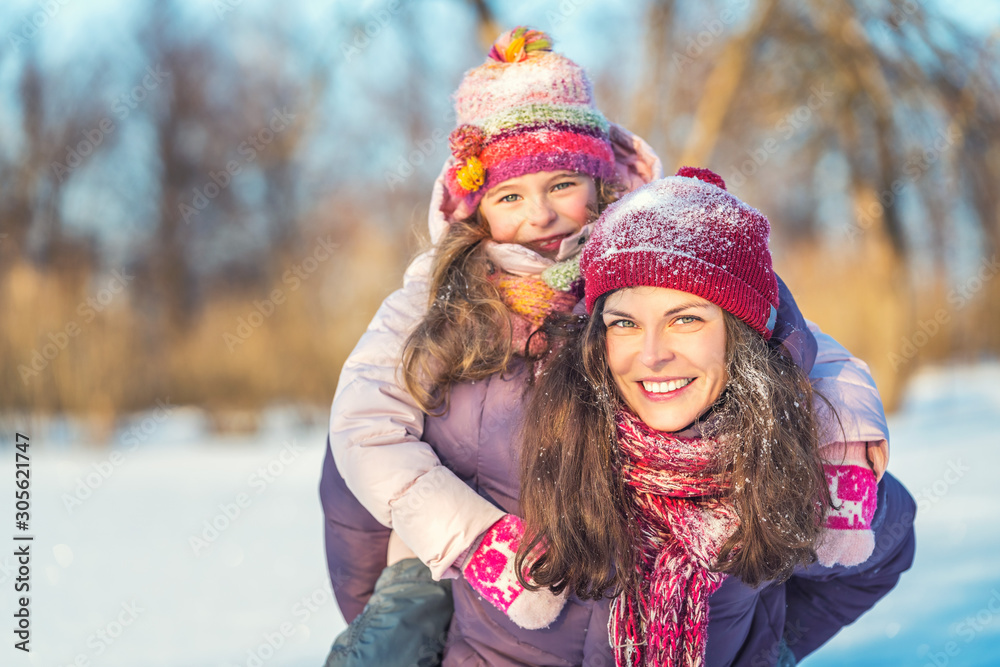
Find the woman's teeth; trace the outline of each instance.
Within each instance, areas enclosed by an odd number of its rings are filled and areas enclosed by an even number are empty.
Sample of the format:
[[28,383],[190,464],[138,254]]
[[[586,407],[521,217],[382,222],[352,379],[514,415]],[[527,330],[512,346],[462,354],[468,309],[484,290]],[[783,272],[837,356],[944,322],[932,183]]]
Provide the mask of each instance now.
[[683,387],[693,381],[693,378],[680,379],[663,382],[651,382],[643,381],[642,384],[646,391],[652,393],[666,393],[674,391]]

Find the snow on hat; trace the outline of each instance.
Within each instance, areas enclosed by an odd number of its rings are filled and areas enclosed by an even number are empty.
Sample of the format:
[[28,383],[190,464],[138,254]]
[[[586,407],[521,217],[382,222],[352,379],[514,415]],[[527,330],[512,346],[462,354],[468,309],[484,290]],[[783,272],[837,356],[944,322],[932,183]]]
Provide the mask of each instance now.
[[454,96],[458,126],[450,135],[453,163],[447,172],[446,183],[451,195],[474,210],[487,190],[509,179],[541,171],[570,170],[610,180],[615,174],[615,159],[609,139],[609,123],[593,104],[592,86],[583,69],[567,58],[551,51],[552,40],[543,32],[518,27],[498,37],[485,63],[468,71]]
[[665,287],[697,295],[721,307],[770,339],[775,324],[779,302],[777,283],[768,246],[770,226],[765,216],[727,192],[723,179],[710,170],[682,167],[675,176],[654,181],[628,194],[607,208],[598,220],[581,256],[581,267],[585,280],[585,305],[589,314],[600,295],[619,289],[640,286]]

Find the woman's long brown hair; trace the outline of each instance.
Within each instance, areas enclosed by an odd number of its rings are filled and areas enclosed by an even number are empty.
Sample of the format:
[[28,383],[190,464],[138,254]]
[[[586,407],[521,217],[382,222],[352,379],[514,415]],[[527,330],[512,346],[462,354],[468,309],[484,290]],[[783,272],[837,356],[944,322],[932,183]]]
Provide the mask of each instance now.
[[[607,294],[596,302],[592,317],[546,326],[546,336],[558,349],[535,384],[529,400],[522,435],[520,504],[527,531],[517,555],[517,572],[528,570],[530,587],[570,588],[579,598],[598,598],[640,588],[639,562],[642,549],[633,503],[622,478],[616,431],[616,413],[623,403],[607,364],[606,331],[602,315]],[[739,319],[726,313],[728,384],[707,419],[699,423],[703,437],[715,438],[721,445],[715,473],[725,482],[739,519],[739,527],[724,545],[715,569],[737,576],[752,587],[769,580],[787,580],[796,564],[813,562],[823,513],[830,500],[818,450],[819,436],[813,402],[817,398],[806,374]]]
[[[491,238],[488,223],[478,211],[472,218],[452,222],[435,248],[429,288],[430,301],[427,314],[405,342],[402,355],[402,378],[405,387],[423,411],[430,415],[447,412],[450,387],[456,383],[480,380],[507,370],[512,358],[523,351],[513,349],[509,312],[491,278],[496,269],[485,253],[483,242]],[[621,189],[596,178],[597,207],[591,212],[594,220],[609,203],[620,197]]]

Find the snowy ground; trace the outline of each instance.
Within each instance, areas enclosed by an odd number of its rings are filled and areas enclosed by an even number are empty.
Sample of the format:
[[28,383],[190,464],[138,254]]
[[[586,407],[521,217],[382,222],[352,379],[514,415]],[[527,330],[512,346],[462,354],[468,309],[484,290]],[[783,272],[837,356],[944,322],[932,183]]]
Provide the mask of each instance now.
[[[50,444],[32,437],[32,532],[35,536],[32,566],[32,652],[29,658],[13,648],[6,629],[2,665],[81,666],[317,666],[322,664],[332,639],[345,625],[330,592],[322,543],[322,520],[317,491],[325,438],[323,429],[274,428],[255,438],[215,438],[205,441],[200,416],[177,408],[165,421],[155,424],[156,414],[138,416],[135,432],[152,431],[145,441],[116,438],[117,448],[83,450]],[[0,614],[10,620],[14,603],[12,556],[0,557]],[[5,446],[0,485],[12,485],[12,450]],[[3,492],[0,517],[13,517],[12,493]]]
[[1000,665],[1000,364],[927,372],[915,378],[901,411],[890,419],[891,455],[889,469],[907,486],[919,505],[916,522],[917,550],[913,568],[903,576],[897,588],[853,626],[846,629],[803,664],[812,667],[843,665],[891,665],[928,667]]
[[[76,666],[321,666],[331,640],[343,626],[326,577],[317,489],[323,444],[323,431],[279,419],[254,438],[207,436],[199,413],[174,407],[170,413],[141,414],[114,437],[114,448],[81,447],[72,423],[50,423],[31,435],[31,640],[31,655],[14,650],[12,630],[4,629],[3,665]],[[914,567],[882,603],[805,663],[809,667],[828,665],[1000,665],[1000,502],[1000,363],[925,373],[916,379],[903,410],[891,420],[893,447],[890,468],[911,490],[918,501],[918,551]],[[11,620],[16,601],[13,529],[13,433],[3,432],[0,453],[0,517],[11,525],[0,551],[0,615]]]

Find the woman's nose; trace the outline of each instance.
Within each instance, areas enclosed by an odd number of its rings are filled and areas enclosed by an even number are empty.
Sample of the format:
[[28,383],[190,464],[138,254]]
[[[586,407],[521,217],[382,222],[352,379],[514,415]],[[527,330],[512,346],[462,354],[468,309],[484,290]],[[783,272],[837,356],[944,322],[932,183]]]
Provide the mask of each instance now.
[[675,353],[670,343],[670,337],[666,334],[656,331],[652,331],[645,334],[640,359],[642,363],[650,369],[654,369],[673,359],[675,355]]

